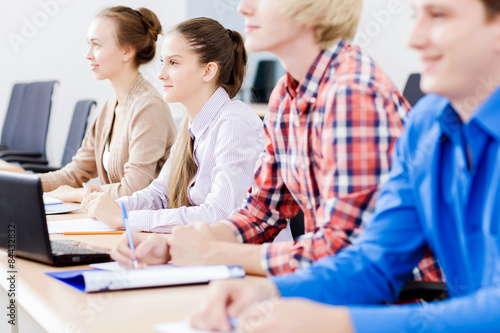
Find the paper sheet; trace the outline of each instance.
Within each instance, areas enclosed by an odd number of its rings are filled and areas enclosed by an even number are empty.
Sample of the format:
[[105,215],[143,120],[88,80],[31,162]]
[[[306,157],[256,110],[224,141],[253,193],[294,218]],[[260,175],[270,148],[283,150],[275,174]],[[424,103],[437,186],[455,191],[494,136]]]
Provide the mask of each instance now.
[[63,203],[63,201],[46,195],[44,193],[43,198],[44,205],[48,205],[61,204]]
[[60,214],[75,211],[81,209],[80,205],[78,204],[66,203],[63,203],[59,204],[49,204],[44,206],[45,208],[45,215]]
[[[120,266],[118,262],[114,261],[110,262],[108,262],[91,264],[89,265],[90,267],[102,270],[115,271],[123,271],[128,269],[121,266]],[[152,265],[147,267],[146,269],[148,270],[163,269],[169,267],[174,267],[173,265],[169,264],[166,264],[162,265]]]
[[96,221],[89,218],[86,219],[75,219],[71,220],[51,221],[47,222],[49,234],[61,234],[65,232],[97,232],[102,231],[125,230],[112,228],[100,221]]

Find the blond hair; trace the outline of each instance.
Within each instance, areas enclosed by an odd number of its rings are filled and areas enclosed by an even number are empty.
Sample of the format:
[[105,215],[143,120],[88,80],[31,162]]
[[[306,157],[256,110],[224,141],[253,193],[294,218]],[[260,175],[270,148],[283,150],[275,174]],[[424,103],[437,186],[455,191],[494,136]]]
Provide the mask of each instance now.
[[282,9],[282,13],[292,18],[298,25],[312,28],[314,33],[315,40],[322,48],[326,49],[335,43],[338,39],[343,38],[351,41],[355,36],[361,15],[362,7],[362,0],[278,0],[278,6]]

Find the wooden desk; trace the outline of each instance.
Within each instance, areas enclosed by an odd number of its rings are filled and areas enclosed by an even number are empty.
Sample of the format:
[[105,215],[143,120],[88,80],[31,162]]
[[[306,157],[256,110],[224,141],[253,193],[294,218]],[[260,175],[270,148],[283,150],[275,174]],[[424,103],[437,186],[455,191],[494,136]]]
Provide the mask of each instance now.
[[8,171],[22,173],[25,171],[22,167],[12,164],[3,160],[0,160],[0,170],[3,171]]
[[[58,268],[19,258],[16,258],[17,281],[16,292],[17,311],[19,332],[54,332],[59,333],[82,332],[155,332],[153,326],[159,323],[182,320],[202,299],[206,290],[206,285],[155,288],[87,294],[46,275],[45,272],[65,270],[83,269],[87,266],[78,266]],[[0,250],[0,259],[1,313],[0,331],[4,332],[3,327],[10,327],[6,323],[6,308],[8,284],[7,278],[7,253]],[[89,235],[73,236],[51,235],[51,239],[74,239],[112,248],[122,235]],[[83,213],[72,213],[68,214],[49,216],[49,220],[73,219],[87,216]]]

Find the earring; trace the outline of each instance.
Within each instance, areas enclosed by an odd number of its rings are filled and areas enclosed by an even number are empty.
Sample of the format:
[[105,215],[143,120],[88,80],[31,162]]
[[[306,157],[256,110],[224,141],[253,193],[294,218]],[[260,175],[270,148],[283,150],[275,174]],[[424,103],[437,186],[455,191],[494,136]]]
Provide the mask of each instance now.
[[203,84],[206,84],[206,82],[207,81],[203,80]]

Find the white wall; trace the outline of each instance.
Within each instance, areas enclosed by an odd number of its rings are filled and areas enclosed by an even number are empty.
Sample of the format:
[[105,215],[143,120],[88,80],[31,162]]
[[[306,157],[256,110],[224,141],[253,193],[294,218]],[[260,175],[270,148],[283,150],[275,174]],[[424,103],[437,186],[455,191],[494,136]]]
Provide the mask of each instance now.
[[[95,99],[98,103],[97,111],[113,92],[109,80],[97,81],[90,70],[89,63],[85,58],[87,47],[86,37],[88,26],[97,12],[104,7],[119,5],[129,6],[133,8],[146,7],[156,12],[165,30],[185,18],[185,0],[140,0],[88,0],[84,1],[68,0],[24,0],[6,2],[0,14],[0,129],[3,123],[13,83],[55,79],[60,82],[51,116],[47,141],[47,154],[51,164],[59,164],[61,159],[74,106],[77,100],[87,98]],[[160,67],[159,60],[154,60],[152,64],[145,66],[141,70],[150,82],[159,85],[156,75]]]
[[[61,83],[55,100],[47,142],[47,152],[50,163],[57,165],[61,159],[74,105],[77,100],[85,98],[92,98],[98,101],[98,110],[112,91],[109,81],[97,81],[89,69],[88,62],[84,57],[87,48],[86,35],[88,26],[96,13],[103,7],[118,5],[125,5],[134,8],[142,6],[152,9],[159,17],[165,30],[187,17],[206,16],[219,20],[226,27],[244,32],[244,19],[236,10],[238,0],[80,0],[23,0],[6,2],[0,16],[0,131],[2,126],[12,87],[14,82],[57,79]],[[413,53],[405,45],[411,22],[410,2],[406,0],[365,0],[363,15],[356,42],[364,47],[385,70],[401,90],[409,73],[418,71],[418,64]],[[250,54],[247,79],[244,85],[245,89],[244,100],[249,101],[248,89],[253,79],[257,60],[274,57],[268,53]],[[158,60],[142,69],[151,83],[159,85],[156,76],[160,66]],[[173,106],[174,117],[180,119],[183,113]],[[29,25],[36,25],[34,29],[29,29]]]
[[364,0],[364,5],[362,18],[354,42],[364,48],[382,67],[395,83],[400,90],[402,90],[410,73],[419,72],[419,63],[413,51],[407,46],[407,42],[412,25],[412,18],[411,1],[405,0]]

